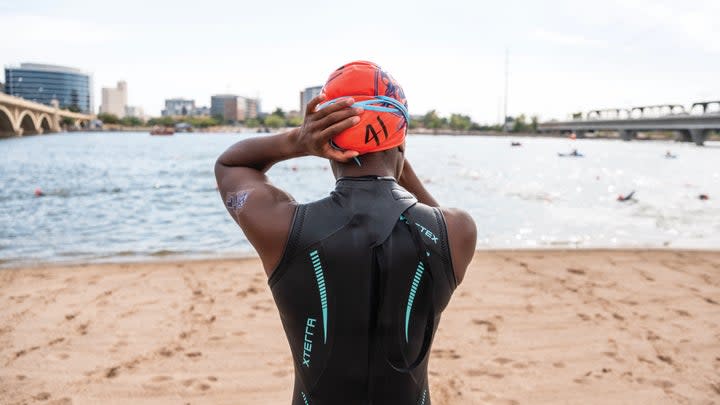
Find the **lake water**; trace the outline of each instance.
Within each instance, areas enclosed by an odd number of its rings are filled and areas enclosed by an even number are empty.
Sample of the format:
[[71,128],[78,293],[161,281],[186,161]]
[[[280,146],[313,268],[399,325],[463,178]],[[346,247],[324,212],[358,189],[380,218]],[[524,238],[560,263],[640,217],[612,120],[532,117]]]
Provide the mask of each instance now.
[[[429,189],[443,205],[462,207],[470,212],[478,224],[478,248],[647,247],[720,248],[720,144],[711,142],[705,147],[668,142],[625,142],[609,140],[570,140],[554,138],[519,139],[523,147],[510,147],[511,139],[458,136],[412,136],[408,138],[407,156]],[[0,267],[30,262],[132,260],[171,255],[205,256],[254,254],[251,246],[227,214],[217,193],[213,172],[214,159],[229,145],[252,134],[180,134],[169,137],[153,137],[143,133],[71,133],[0,140]],[[304,158],[277,164],[269,173],[272,180],[302,203],[324,197],[335,184],[326,161],[316,158]],[[556,153],[578,148],[585,158],[560,158]],[[616,196],[636,190],[636,201],[619,203]],[[33,195],[35,188],[41,188],[46,195],[40,199]],[[676,159],[664,159],[666,149],[678,155]],[[700,201],[699,194],[707,194],[711,199]]]

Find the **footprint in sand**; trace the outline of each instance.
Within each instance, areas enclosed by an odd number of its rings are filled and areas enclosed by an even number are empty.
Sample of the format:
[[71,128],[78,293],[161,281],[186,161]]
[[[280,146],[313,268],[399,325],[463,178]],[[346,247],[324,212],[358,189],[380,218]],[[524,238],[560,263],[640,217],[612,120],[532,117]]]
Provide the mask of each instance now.
[[496,379],[500,379],[504,378],[504,375],[500,373],[495,372],[491,372],[487,370],[477,369],[468,369],[465,374],[472,377],[483,376],[488,376]]
[[64,353],[52,354],[51,355],[47,357],[52,360],[65,360],[69,358],[70,357],[69,354],[62,352]]
[[51,396],[51,394],[46,392],[42,392],[38,394],[37,393],[34,397],[33,395],[33,399],[41,401],[45,401],[49,399]]
[[688,311],[681,309],[675,309],[674,311],[679,315],[681,316],[688,317],[692,318],[692,316]]
[[87,334],[87,330],[89,326],[90,322],[89,321],[80,325],[76,328],[77,333],[81,335],[85,335]]
[[494,323],[490,322],[491,321],[477,319],[473,319],[473,323],[477,325],[485,326],[486,329],[488,333],[493,333],[497,332],[497,328]]
[[580,275],[584,275],[586,274],[585,270],[581,269],[571,268],[567,268],[566,271],[572,274]]
[[444,359],[452,359],[454,360],[459,359],[462,357],[460,355],[456,353],[454,349],[445,350],[443,349],[437,349],[432,351],[433,354],[437,356],[437,358]]
[[67,397],[63,397],[63,398],[56,400],[51,401],[46,404],[48,405],[71,405],[73,404],[72,399]]
[[48,346],[51,346],[62,342],[66,339],[63,337],[58,338],[54,339],[49,342],[48,341]]
[[267,312],[271,310],[271,308],[258,304],[256,304],[252,306],[253,309],[258,310],[263,312]]

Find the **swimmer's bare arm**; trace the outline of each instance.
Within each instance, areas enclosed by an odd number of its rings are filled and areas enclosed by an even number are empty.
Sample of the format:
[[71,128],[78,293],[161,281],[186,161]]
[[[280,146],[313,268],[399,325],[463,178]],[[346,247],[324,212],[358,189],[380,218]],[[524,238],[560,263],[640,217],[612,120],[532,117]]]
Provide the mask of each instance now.
[[303,156],[313,155],[340,161],[347,161],[357,154],[350,151],[342,152],[330,148],[328,142],[333,136],[355,124],[355,119],[361,110],[348,107],[355,101],[339,102],[319,111],[315,111],[316,106],[325,99],[322,95],[315,98],[308,104],[306,117],[302,127],[276,135],[246,139],[231,146],[219,157],[215,165],[215,175],[222,200],[231,216],[240,226],[248,239],[260,256],[268,276],[281,258],[290,228],[296,203],[288,193],[272,185],[265,173],[275,164],[281,161]]
[[417,176],[409,161],[406,158],[400,178],[398,180],[399,184],[415,195],[419,202],[433,207],[437,207],[441,210],[447,226],[451,257],[453,264],[453,268],[458,285],[463,279],[467,268],[474,254],[476,246],[477,229],[474,221],[468,213],[459,209],[440,207],[439,204],[424,186]]

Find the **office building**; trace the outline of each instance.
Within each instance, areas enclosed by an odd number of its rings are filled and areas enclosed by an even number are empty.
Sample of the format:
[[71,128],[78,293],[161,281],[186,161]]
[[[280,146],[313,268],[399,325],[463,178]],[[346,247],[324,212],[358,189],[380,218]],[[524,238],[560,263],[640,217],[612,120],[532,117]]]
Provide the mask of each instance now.
[[234,122],[245,121],[246,107],[247,103],[245,98],[240,96],[228,94],[223,94],[221,95],[215,95],[211,97],[211,102],[210,111],[212,116],[222,117],[224,121]]
[[315,86],[313,87],[309,87],[300,92],[300,111],[303,118],[305,114],[306,105],[315,97],[319,95],[322,90],[322,86]]
[[126,114],[127,100],[127,85],[125,81],[119,81],[116,88],[102,88],[102,102],[100,108],[100,113],[112,114],[120,118],[124,117]]
[[190,99],[175,98],[171,99],[165,99],[165,109],[162,110],[161,115],[164,116],[183,116],[192,115],[192,113],[195,109],[195,101]]
[[23,63],[18,67],[5,67],[5,92],[11,95],[47,105],[52,105],[52,100],[57,100],[59,108],[73,108],[85,113],[93,113],[92,87],[90,75],[85,73],[78,69],[67,67],[43,64]]
[[144,120],[145,118],[144,110],[142,107],[136,106],[126,106],[124,112],[124,116],[128,117],[132,117],[139,118]]
[[210,108],[206,106],[198,106],[200,107],[195,107],[195,109],[189,115],[201,117],[210,116]]
[[258,118],[261,112],[260,102],[260,98],[246,98],[245,119]]

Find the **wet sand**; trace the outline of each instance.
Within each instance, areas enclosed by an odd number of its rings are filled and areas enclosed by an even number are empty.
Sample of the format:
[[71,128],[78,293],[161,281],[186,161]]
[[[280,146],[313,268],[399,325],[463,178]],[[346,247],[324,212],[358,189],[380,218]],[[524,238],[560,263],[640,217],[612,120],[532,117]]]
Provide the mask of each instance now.
[[[430,363],[432,404],[720,404],[720,252],[619,250],[611,251],[535,251],[478,251],[466,278],[443,316]],[[39,266],[32,268],[0,270],[0,404],[289,404],[293,371],[282,328],[258,259],[64,266]]]

